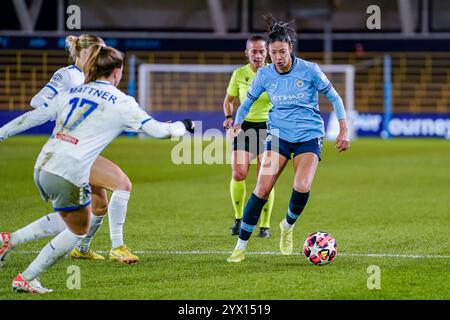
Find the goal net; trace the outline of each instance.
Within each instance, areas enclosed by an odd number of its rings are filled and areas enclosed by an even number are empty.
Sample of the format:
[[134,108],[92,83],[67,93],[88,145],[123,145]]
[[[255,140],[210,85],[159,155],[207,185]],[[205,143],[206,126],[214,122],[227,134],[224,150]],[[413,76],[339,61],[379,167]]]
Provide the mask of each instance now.
[[[149,111],[218,111],[222,110],[223,101],[232,71],[243,65],[187,64],[140,64],[138,74],[138,98],[140,106]],[[320,66],[344,101],[348,117],[351,136],[354,136],[351,119],[354,112],[354,88],[355,70],[352,65],[320,65]],[[333,139],[337,136],[338,128],[338,123],[332,111],[332,105],[320,94],[319,104],[322,114],[329,117],[327,129],[327,138]]]

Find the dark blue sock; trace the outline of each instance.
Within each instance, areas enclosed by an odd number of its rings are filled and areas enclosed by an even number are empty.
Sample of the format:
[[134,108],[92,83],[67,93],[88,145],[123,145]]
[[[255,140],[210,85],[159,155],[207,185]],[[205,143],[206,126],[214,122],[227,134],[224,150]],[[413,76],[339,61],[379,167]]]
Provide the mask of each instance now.
[[290,201],[288,211],[286,215],[286,219],[287,223],[293,225],[296,221],[302,212],[306,205],[307,204],[310,193],[311,192],[302,193],[295,190],[293,190]]
[[242,240],[248,240],[256,226],[260,217],[262,210],[267,201],[258,197],[253,193],[252,193],[245,207],[243,217],[239,234],[239,238]]

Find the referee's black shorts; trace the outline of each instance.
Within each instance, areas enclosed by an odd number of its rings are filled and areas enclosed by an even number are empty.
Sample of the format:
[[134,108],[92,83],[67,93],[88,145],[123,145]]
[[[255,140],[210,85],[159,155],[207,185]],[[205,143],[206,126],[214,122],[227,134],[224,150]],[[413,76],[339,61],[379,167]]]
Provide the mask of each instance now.
[[265,143],[267,136],[267,126],[266,122],[254,122],[244,121],[241,126],[242,130],[238,136],[234,138],[233,143],[233,151],[240,150],[249,152],[256,156],[264,152],[265,147]]

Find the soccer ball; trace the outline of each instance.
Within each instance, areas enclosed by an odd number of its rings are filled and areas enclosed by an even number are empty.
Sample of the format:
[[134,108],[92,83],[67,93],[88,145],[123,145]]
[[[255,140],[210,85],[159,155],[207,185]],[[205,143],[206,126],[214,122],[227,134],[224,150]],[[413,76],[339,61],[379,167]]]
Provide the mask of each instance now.
[[337,248],[336,240],[328,233],[319,231],[311,234],[307,237],[304,243],[304,255],[307,260],[316,265],[324,265],[329,263],[333,261],[336,256],[337,252],[336,248]]

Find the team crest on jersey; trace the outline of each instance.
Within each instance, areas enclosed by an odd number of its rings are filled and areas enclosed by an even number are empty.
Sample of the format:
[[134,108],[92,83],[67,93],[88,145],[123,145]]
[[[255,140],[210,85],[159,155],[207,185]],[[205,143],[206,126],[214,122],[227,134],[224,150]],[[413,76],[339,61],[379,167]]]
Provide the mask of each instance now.
[[303,80],[299,79],[295,81],[297,82],[296,83],[297,87],[303,87],[304,83]]
[[56,73],[52,78],[51,80],[54,81],[58,82],[62,80],[62,75],[60,73]]

